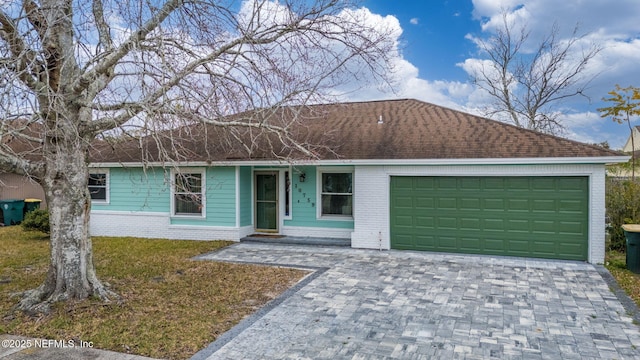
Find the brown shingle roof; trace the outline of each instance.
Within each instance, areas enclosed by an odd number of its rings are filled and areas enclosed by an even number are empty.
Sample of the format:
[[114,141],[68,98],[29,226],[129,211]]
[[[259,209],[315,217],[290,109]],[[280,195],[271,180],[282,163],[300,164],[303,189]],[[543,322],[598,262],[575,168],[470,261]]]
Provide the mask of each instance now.
[[[298,120],[292,128],[297,140],[314,145],[313,150],[321,160],[340,159],[361,160],[394,159],[458,159],[509,158],[571,158],[624,156],[618,152],[520,128],[507,124],[416,100],[394,100],[362,102],[283,108],[270,115],[269,123],[287,123],[294,114],[299,114]],[[179,146],[170,148],[168,140],[162,140],[173,155],[180,154],[179,159],[185,161],[221,161],[290,158],[295,160],[308,159],[306,155],[282,145],[271,136],[250,134],[246,129],[236,130],[233,137],[228,130],[211,126],[196,125],[169,132]],[[133,162],[145,160],[157,161],[162,160],[157,147],[151,139],[120,144],[115,148],[94,153],[91,159],[95,162]],[[242,147],[238,138],[247,143],[250,138],[254,146],[248,150]],[[242,114],[231,118],[247,116]]]

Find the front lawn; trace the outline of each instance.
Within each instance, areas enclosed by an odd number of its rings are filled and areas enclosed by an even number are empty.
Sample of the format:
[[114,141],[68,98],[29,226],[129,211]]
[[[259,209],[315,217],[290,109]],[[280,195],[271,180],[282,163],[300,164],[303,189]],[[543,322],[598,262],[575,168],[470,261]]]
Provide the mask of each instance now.
[[618,284],[637,305],[640,306],[640,275],[632,272],[626,269],[626,253],[615,251],[607,251],[605,259],[605,266],[616,280]]
[[181,359],[190,357],[247,316],[297,282],[306,272],[293,269],[190,260],[193,256],[211,251],[231,244],[223,241],[176,241],[153,239],[93,237],[94,259],[99,278],[110,285],[124,300],[121,304],[90,301],[74,304],[60,304],[54,307],[49,315],[33,318],[10,312],[18,300],[10,294],[37,287],[43,282],[49,262],[49,242],[44,234],[36,232],[24,232],[19,226],[0,228],[0,333],[59,340],[90,341],[98,348],[160,358]]

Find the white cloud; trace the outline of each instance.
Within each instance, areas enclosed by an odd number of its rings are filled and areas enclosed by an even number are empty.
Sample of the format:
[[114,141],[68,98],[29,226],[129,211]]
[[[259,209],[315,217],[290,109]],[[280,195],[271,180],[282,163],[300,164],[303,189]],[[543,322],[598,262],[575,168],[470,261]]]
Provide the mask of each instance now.
[[[626,140],[625,130],[598,115],[596,108],[604,106],[600,99],[617,84],[640,86],[640,70],[637,65],[640,61],[640,39],[638,35],[637,19],[640,18],[640,2],[633,0],[624,0],[613,2],[602,0],[592,0],[587,2],[547,0],[529,0],[525,2],[518,0],[473,0],[473,16],[481,23],[483,34],[469,34],[466,38],[477,45],[478,37],[489,35],[502,24],[502,13],[506,8],[509,12],[507,19],[517,27],[526,26],[529,31],[530,48],[539,43],[556,23],[559,27],[559,39],[567,39],[578,26],[578,35],[584,35],[575,48],[577,57],[584,50],[595,44],[602,48],[599,54],[591,60],[584,73],[586,79],[593,78],[585,93],[586,97],[576,97],[561,103],[562,119],[567,128],[567,137],[589,142],[600,142],[606,140],[615,148]],[[470,74],[485,62],[480,58],[472,57],[457,65]],[[474,98],[479,95],[476,91],[467,99],[466,106],[472,108],[488,99]]]
[[410,21],[411,24],[414,25],[418,25],[419,23],[419,19],[417,18],[411,18]]
[[561,119],[567,128],[567,132],[565,136],[571,139],[587,143],[595,143],[608,142],[612,149],[620,149],[626,140],[625,130],[627,126],[616,124],[612,124],[612,120],[603,118],[598,113],[591,111],[577,112],[563,115]]
[[434,81],[426,80],[419,77],[419,69],[401,56],[399,51],[393,62],[394,67],[394,71],[390,74],[392,83],[397,84],[392,91],[388,91],[382,90],[375,86],[365,86],[360,88],[356,91],[348,93],[344,98],[347,101],[362,101],[376,99],[409,98],[420,100],[460,110],[464,110],[463,104],[471,95],[476,90],[474,86],[468,83],[453,81],[436,80]]
[[597,113],[590,111],[585,112],[566,114],[562,116],[562,121],[570,127],[574,128],[583,127],[591,127],[597,125],[603,121],[603,118]]

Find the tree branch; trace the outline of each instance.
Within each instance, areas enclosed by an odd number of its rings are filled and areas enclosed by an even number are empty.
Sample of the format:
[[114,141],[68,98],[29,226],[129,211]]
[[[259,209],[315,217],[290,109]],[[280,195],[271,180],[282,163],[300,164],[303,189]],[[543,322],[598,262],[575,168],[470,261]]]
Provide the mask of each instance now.
[[107,23],[104,18],[104,11],[103,7],[102,0],[93,0],[92,5],[94,21],[96,22],[96,26],[98,30],[99,38],[98,48],[102,48],[106,51],[109,52],[113,50],[113,42],[110,33],[110,29]]
[[76,80],[72,90],[76,93],[80,93],[88,87],[98,76],[111,72],[114,66],[144,39],[150,33],[158,27],[160,23],[185,2],[185,0],[168,0],[158,12],[139,29],[130,35],[128,39],[115,49],[102,58],[94,67],[88,70]]
[[557,118],[557,114],[553,112],[551,106],[560,101],[581,94],[590,80],[586,81],[584,85],[578,85],[588,63],[601,49],[597,46],[592,46],[587,52],[583,51],[575,62],[571,58],[574,49],[582,37],[577,36],[577,26],[568,40],[563,41],[558,38],[559,28],[555,23],[545,38],[540,41],[532,55],[523,54],[521,50],[530,35],[523,26],[518,37],[513,36],[513,23],[509,22],[507,10],[502,12],[502,28],[488,41],[478,41],[480,47],[487,55],[492,67],[488,70],[483,67],[472,75],[477,86],[484,90],[494,99],[496,108],[491,110],[488,114],[506,113],[510,121],[517,126],[553,133],[564,128]]
[[2,66],[17,75],[19,79],[33,91],[37,91],[43,84],[38,81],[37,74],[28,71],[41,68],[41,63],[37,61],[37,56],[35,52],[27,46],[20,34],[15,23],[4,11],[0,11],[0,38],[4,40],[8,45],[12,55],[11,65],[2,62]]
[[[256,31],[248,31],[244,33],[239,37],[223,45],[220,45],[217,50],[205,56],[201,56],[187,64],[159,87],[143,99],[134,103],[127,107],[118,115],[94,121],[86,126],[87,131],[98,133],[121,126],[131,119],[138,115],[146,109],[157,108],[161,106],[154,103],[169,93],[169,90],[178,85],[186,76],[195,72],[198,67],[206,66],[214,61],[224,55],[246,56],[246,51],[241,50],[243,46],[247,45],[251,46],[264,45],[276,42],[289,34],[293,33],[309,31],[318,31],[313,28],[314,23],[309,21],[304,14],[292,23],[281,25],[275,25],[258,32]],[[97,110],[114,109],[114,106],[104,107],[97,106]],[[315,14],[317,10],[311,13]]]

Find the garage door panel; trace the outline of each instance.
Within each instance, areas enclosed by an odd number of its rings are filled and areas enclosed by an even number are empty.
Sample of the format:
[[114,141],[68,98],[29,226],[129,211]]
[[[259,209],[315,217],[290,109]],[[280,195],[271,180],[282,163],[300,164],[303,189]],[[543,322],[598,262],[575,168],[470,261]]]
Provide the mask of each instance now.
[[485,238],[484,243],[484,248],[487,252],[491,251],[492,252],[504,252],[504,251],[506,247],[506,240],[502,239],[489,238]]
[[451,210],[457,210],[457,199],[452,197],[441,197],[443,198],[438,198],[436,202],[437,204],[438,209]]
[[512,177],[508,177],[507,179],[506,177],[506,185],[505,189],[508,190],[516,192],[529,192],[530,188],[530,184],[527,178]]
[[528,199],[507,199],[507,208],[505,208],[509,211],[523,211],[528,212],[530,208],[529,201]]
[[436,182],[434,184],[434,190],[444,191],[449,190],[455,190],[457,189],[457,185],[456,181],[453,180],[456,178],[446,177],[438,177]]
[[484,225],[483,230],[488,231],[498,231],[503,232],[505,229],[505,220],[503,219],[484,219]]
[[439,251],[455,251],[457,248],[456,238],[455,237],[447,236],[437,236],[439,237],[435,237],[435,248],[439,249]]
[[552,220],[533,220],[531,226],[532,224],[532,228],[531,232],[534,234],[553,234],[557,231],[556,226],[556,222]]
[[417,195],[419,196],[414,197],[415,202],[414,203],[415,207],[421,209],[419,208],[428,209],[435,209],[435,200],[433,197],[429,197],[421,196]]
[[475,211],[480,211],[481,209],[481,199],[477,198],[469,198],[465,197],[460,199],[460,210]]
[[585,230],[583,224],[578,222],[570,222],[560,221],[558,224],[558,231],[560,234],[575,235],[578,237],[585,236],[586,236]]
[[414,241],[415,241],[414,249],[419,250],[427,250],[434,247],[436,245],[434,236],[424,235],[422,235],[420,236],[415,237]]
[[568,200],[559,200],[559,212],[563,212],[584,213],[585,209],[583,207],[583,202],[579,200],[570,199]]
[[402,234],[397,234],[395,238],[396,245],[398,249],[411,249],[415,247],[416,246],[415,241],[413,236],[409,234],[404,235]]
[[431,230],[435,228],[435,219],[434,217],[426,216],[415,216],[415,226],[420,229],[427,229]]
[[554,191],[556,188],[558,181],[557,183],[557,178],[541,178],[543,177],[536,179],[536,181],[530,182],[531,189],[534,191],[542,191],[547,192]]
[[552,199],[535,199],[533,200],[532,201],[532,211],[535,212],[555,212],[557,209],[556,205],[556,201]]
[[[406,190],[410,192],[413,191],[414,187],[414,181],[415,180],[410,177],[396,177],[398,178],[394,178],[394,183],[393,185],[396,190]],[[433,179],[431,178],[423,178],[424,180],[422,181],[426,181],[428,179]]]
[[413,209],[414,205],[413,202],[413,198],[408,196],[399,196],[395,199],[395,204],[393,205],[397,208]]
[[441,230],[455,230],[458,228],[457,219],[453,217],[437,217],[437,228]]
[[461,178],[459,183],[460,185],[460,190],[465,191],[477,191],[481,189],[481,179],[476,177],[469,177],[465,178]]
[[511,253],[527,253],[530,251],[529,247],[531,242],[526,239],[522,239],[520,240],[516,239],[512,239],[508,241],[508,248],[507,250]]
[[581,244],[572,244],[562,243],[564,244],[560,244],[557,248],[557,251],[563,258],[571,260],[584,260],[577,256],[576,257],[576,253],[578,253],[581,248]]
[[481,247],[482,240],[480,238],[476,237],[461,237],[458,245],[461,250],[466,251],[473,251]]
[[483,183],[483,189],[486,190],[497,190],[502,191],[505,187],[505,180],[507,179],[500,177],[493,177],[489,178],[485,178],[485,179]]
[[525,219],[520,220],[516,219],[507,219],[507,231],[509,232],[520,233],[529,233],[530,231],[529,220],[523,220]]
[[464,218],[460,219],[460,227],[461,229],[466,230],[481,231],[481,219],[475,218]]
[[392,248],[438,251],[542,257],[586,260],[588,244],[588,177],[391,177],[391,236]]
[[401,227],[412,228],[414,225],[413,221],[414,217],[410,215],[396,215],[394,218],[396,226]]
[[437,179],[432,177],[423,177],[418,180],[414,180],[413,182],[408,185],[410,189],[415,190],[432,190],[436,188],[436,185]]
[[482,210],[489,211],[504,211],[505,207],[504,206],[505,200],[503,199],[487,198],[483,200],[483,204],[484,206]]
[[576,177],[565,177],[558,179],[558,189],[563,191],[567,191],[577,193],[582,193],[581,186],[584,182],[584,178]]

